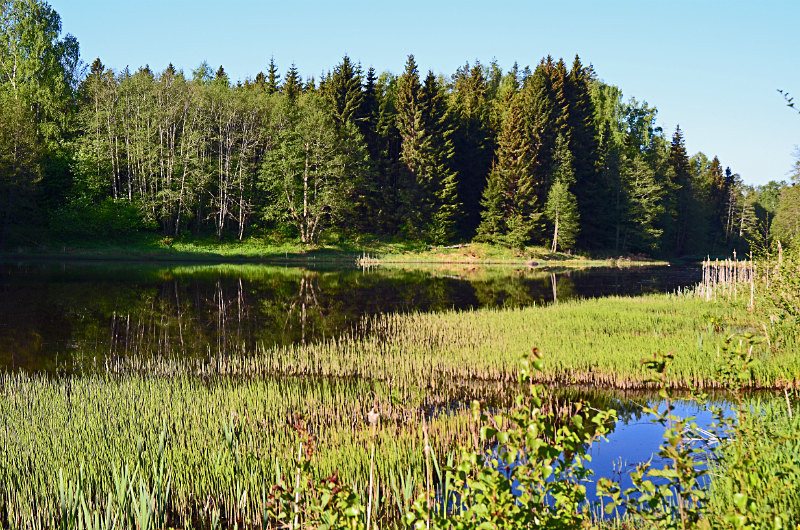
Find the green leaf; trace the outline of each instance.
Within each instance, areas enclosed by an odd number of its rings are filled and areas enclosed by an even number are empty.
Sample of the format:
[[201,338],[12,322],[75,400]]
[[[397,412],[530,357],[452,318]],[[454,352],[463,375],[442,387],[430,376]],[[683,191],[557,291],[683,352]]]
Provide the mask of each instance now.
[[748,501],[748,496],[743,493],[737,493],[733,495],[733,503],[740,511],[744,511]]

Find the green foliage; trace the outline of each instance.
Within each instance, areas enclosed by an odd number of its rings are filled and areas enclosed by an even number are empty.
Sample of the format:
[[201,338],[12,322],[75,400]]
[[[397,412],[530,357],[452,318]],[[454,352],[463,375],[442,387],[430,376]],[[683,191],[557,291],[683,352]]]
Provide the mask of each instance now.
[[774,247],[770,260],[765,262],[761,269],[765,277],[765,281],[763,297],[769,305],[768,309],[772,316],[771,320],[775,321],[787,330],[795,330],[800,323],[800,247],[795,246],[785,250]]
[[295,103],[287,97],[281,99],[275,107],[270,125],[275,139],[275,147],[266,154],[261,172],[261,186],[268,194],[269,200],[265,207],[266,218],[280,222],[287,221],[298,231],[302,244],[316,244],[326,228],[337,223],[350,211],[353,194],[366,170],[366,149],[354,124],[345,121],[338,130],[324,101],[315,93],[299,95]]
[[75,238],[104,238],[131,235],[143,230],[153,230],[158,227],[153,223],[146,223],[141,213],[141,206],[123,199],[116,201],[110,198],[106,198],[98,203],[84,202],[74,202],[55,212],[50,221],[50,230],[55,234],[68,240]]
[[644,365],[655,372],[656,376],[650,381],[660,385],[659,395],[664,401],[664,407],[661,411],[656,407],[645,407],[644,412],[651,414],[654,422],[665,426],[664,441],[660,446],[656,456],[666,461],[662,468],[655,468],[650,461],[638,464],[635,471],[631,473],[632,487],[621,493],[619,486],[605,478],[598,480],[598,491],[609,499],[605,506],[606,513],[613,513],[620,507],[624,508],[625,517],[637,524],[658,528],[692,528],[703,522],[703,507],[706,497],[703,481],[706,471],[702,468],[705,451],[687,439],[687,433],[697,431],[697,425],[692,417],[682,418],[673,414],[674,398],[667,383],[666,372],[670,363],[674,358],[674,352],[656,354],[652,360],[643,361]]
[[[39,220],[35,206],[36,192],[44,176],[57,181],[63,179],[63,171],[58,171],[60,164],[53,164],[54,159],[63,158],[62,143],[68,135],[74,108],[73,104],[78,77],[79,62],[78,43],[71,35],[61,36],[61,16],[46,3],[40,0],[9,0],[0,3],[0,220],[0,251],[4,250],[12,224],[23,229]],[[60,194],[64,190],[50,190]]]
[[781,192],[772,224],[772,237],[785,243],[796,247],[800,247],[800,182],[791,186],[787,187]]
[[542,355],[534,348],[531,359],[523,359],[519,377],[523,392],[517,396],[514,407],[508,412],[491,415],[483,411],[479,402],[473,402],[472,413],[475,429],[480,435],[473,448],[461,447],[455,466],[445,469],[444,479],[454,496],[444,495],[440,507],[434,505],[428,493],[420,495],[406,516],[406,523],[417,528],[510,528],[515,527],[574,528],[587,519],[586,484],[591,474],[583,464],[592,459],[587,453],[588,447],[608,433],[608,424],[615,420],[615,411],[600,411],[584,410],[585,404],[577,404],[572,417],[556,419],[552,412],[546,413],[542,410],[544,389],[533,384],[534,372],[543,369]]
[[[469,236],[518,248],[552,239],[542,231],[544,200],[550,195],[577,204],[574,217],[584,219],[580,232],[574,232],[559,219],[560,245],[625,250],[674,252],[673,241],[700,241],[677,221],[713,211],[715,217],[700,221],[695,231],[719,233],[720,210],[726,210],[725,235],[743,247],[745,238],[770,231],[757,207],[748,209],[726,180],[720,185],[718,160],[709,183],[693,188],[672,183],[660,166],[666,141],[654,123],[655,109],[634,100],[623,104],[620,89],[598,81],[591,67],[584,67],[577,55],[570,69],[564,61],[544,58],[534,71],[516,66],[504,73],[498,64],[466,63],[446,81],[430,73],[423,83],[412,55],[402,76],[363,70],[347,56],[316,84],[291,66],[282,81],[273,58],[266,72],[234,85],[221,66],[216,70],[203,63],[187,77],[171,65],[159,74],[148,67],[112,72],[97,59],[84,79],[78,76],[78,47],[74,37],[61,35],[61,19],[45,2],[16,0],[3,3],[0,48],[0,111],[5,130],[0,130],[0,212],[3,222],[2,247],[10,230],[26,226],[21,218],[52,219],[54,210],[88,211],[81,205],[124,199],[139,206],[143,231],[157,225],[163,235],[215,234],[218,239],[271,233],[308,242],[314,238],[300,229],[295,213],[277,210],[293,201],[266,191],[264,176],[291,135],[273,127],[283,118],[271,116],[281,97],[296,104],[304,93],[316,93],[325,99],[337,132],[349,144],[342,149],[358,160],[358,176],[344,195],[351,209],[343,216],[333,204],[320,223],[344,232],[379,234],[438,244]],[[575,180],[566,189],[554,179],[557,135],[561,134],[571,156]],[[687,190],[679,204],[693,204],[689,211],[669,202],[676,189]],[[356,126],[367,148],[363,154],[352,126]],[[780,219],[777,231],[784,237],[786,223]],[[712,196],[713,208],[694,208],[705,203]],[[623,176],[623,160],[634,164]]]
[[549,192],[545,209],[545,214],[553,226],[553,234],[551,251],[556,252],[558,248],[569,249],[574,245],[579,229],[579,215],[575,195],[570,191],[570,187],[575,181],[571,152],[567,148],[566,141],[563,136],[559,136],[556,143],[553,183]]
[[366,510],[357,494],[339,479],[338,473],[321,480],[315,480],[313,470],[314,438],[299,421],[295,427],[299,434],[299,458],[293,475],[279,477],[278,483],[274,485],[266,503],[265,511],[269,518],[265,523],[271,525],[276,523],[281,527],[308,527],[323,530],[349,529],[354,530],[366,528],[364,521]]

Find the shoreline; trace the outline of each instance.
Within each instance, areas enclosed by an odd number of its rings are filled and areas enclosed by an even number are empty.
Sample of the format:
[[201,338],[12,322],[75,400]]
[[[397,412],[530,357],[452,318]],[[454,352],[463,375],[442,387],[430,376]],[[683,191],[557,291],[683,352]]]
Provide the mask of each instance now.
[[303,248],[295,244],[271,245],[257,241],[234,245],[222,243],[207,244],[192,242],[183,242],[167,245],[157,241],[89,247],[61,245],[60,250],[44,246],[39,249],[25,248],[0,253],[0,262],[27,261],[101,262],[191,263],[288,265],[305,266],[316,264],[349,265],[365,268],[378,267],[394,268],[435,266],[506,267],[535,269],[558,268],[578,269],[603,267],[612,268],[658,266],[670,266],[674,262],[633,256],[624,256],[605,258],[582,257],[563,253],[553,253],[538,247],[529,247],[523,250],[516,250],[498,246],[479,244],[468,244],[446,247],[412,248],[389,244],[375,243],[366,245],[348,244]]

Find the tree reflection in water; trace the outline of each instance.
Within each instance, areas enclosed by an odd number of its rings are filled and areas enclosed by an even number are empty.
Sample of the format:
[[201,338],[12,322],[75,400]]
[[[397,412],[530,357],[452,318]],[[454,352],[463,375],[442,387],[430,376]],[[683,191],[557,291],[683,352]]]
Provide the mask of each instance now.
[[307,343],[338,336],[359,326],[366,317],[382,313],[541,305],[582,297],[670,291],[696,282],[699,274],[695,269],[661,268],[579,271],[544,271],[533,269],[436,268],[409,270],[354,269],[320,270],[252,265],[147,265],[50,262],[7,264],[0,266],[0,363],[6,367],[48,371],[130,355],[179,356],[249,353],[261,346]]

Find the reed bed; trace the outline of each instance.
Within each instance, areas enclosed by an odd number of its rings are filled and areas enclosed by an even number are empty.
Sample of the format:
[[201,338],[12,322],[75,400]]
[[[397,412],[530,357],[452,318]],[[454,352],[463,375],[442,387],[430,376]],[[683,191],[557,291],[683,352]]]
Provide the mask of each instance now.
[[[468,433],[468,419],[460,407],[450,405],[451,396],[429,393],[422,397],[369,382],[316,379],[203,379],[191,376],[165,377],[95,375],[56,379],[24,374],[5,374],[0,378],[3,439],[0,467],[0,512],[10,525],[39,518],[43,525],[60,511],[59,474],[69,483],[77,484],[97,504],[116,489],[115,474],[137,470],[143,483],[152,485],[158,476],[153,464],[160,458],[170,472],[171,486],[169,513],[174,517],[195,517],[209,505],[224,509],[227,520],[242,519],[255,522],[263,504],[258,498],[277,482],[280,473],[293,473],[299,439],[293,427],[300,417],[311,433],[319,439],[314,465],[321,478],[337,472],[348,483],[364,485],[364,466],[369,466],[368,448],[371,440],[366,430],[365,412],[375,405],[384,422],[376,441],[380,495],[390,495],[387,478],[421,470],[421,433],[408,425],[418,425],[423,412],[431,416],[430,430],[440,452]],[[162,433],[167,434],[162,455],[157,454]],[[246,491],[250,500],[242,506],[241,498]],[[401,406],[396,403],[418,403],[414,406]]]
[[[299,458],[298,421],[317,441],[312,443],[315,475],[320,478],[336,473],[366,499],[373,443],[378,520],[388,521],[404,511],[427,472],[422,449],[427,442],[420,425],[424,416],[434,453],[443,457],[454,444],[473,439],[474,431],[465,403],[474,398],[503,407],[517,374],[519,356],[536,344],[548,359],[541,377],[544,382],[630,389],[645,389],[650,375],[639,362],[657,350],[678,352],[669,372],[669,384],[675,387],[713,386],[718,350],[730,334],[758,328],[743,296],[713,302],[697,297],[662,295],[577,301],[537,308],[458,311],[430,314],[385,315],[366,319],[349,335],[312,344],[262,348],[250,354],[208,355],[204,358],[136,357],[109,360],[99,369],[67,377],[0,373],[0,429],[3,433],[0,469],[0,525],[43,529],[61,520],[74,490],[90,510],[99,509],[117,491],[117,513],[133,513],[133,506],[159,507],[161,526],[262,526],[272,485],[293,474]],[[749,385],[755,389],[797,386],[800,360],[795,347],[774,353],[764,344],[752,353],[762,359]],[[370,409],[380,413],[381,425],[374,437],[365,418]],[[128,527],[145,528],[132,515]],[[120,476],[129,487],[120,494]]]
[[[762,333],[761,325],[748,310],[745,297],[708,303],[697,297],[655,295],[635,298],[619,297],[568,302],[545,307],[514,309],[490,309],[377,316],[364,320],[359,328],[348,334],[316,343],[262,348],[251,355],[215,355],[190,359],[175,357],[158,358],[130,357],[107,363],[109,371],[124,373],[260,376],[279,374],[301,376],[314,375],[375,380],[402,387],[437,388],[455,381],[514,381],[519,354],[536,345],[547,354],[546,367],[539,381],[556,384],[579,384],[626,389],[647,388],[650,375],[639,361],[657,351],[678,351],[668,382],[676,388],[718,387],[714,379],[718,350],[730,334],[745,332]],[[794,344],[778,356],[764,343],[754,352],[762,361],[749,386],[762,389],[797,386],[800,381],[800,361]]]
[[738,297],[740,293],[746,293],[750,296],[749,303],[751,309],[754,303],[755,286],[758,274],[756,265],[752,259],[737,260],[734,253],[733,259],[715,260],[708,259],[704,260],[702,265],[703,275],[701,283],[696,288],[698,295],[707,301],[716,300],[718,296],[730,300]]
[[[0,524],[15,527],[46,527],[64,515],[63,489],[78,488],[92,511],[102,507],[109,494],[119,495],[120,476],[134,486],[130,493],[122,491],[128,503],[140,501],[135,490],[140,482],[150,500],[157,485],[169,484],[161,518],[177,526],[202,526],[218,512],[221,520],[250,527],[262,525],[265,506],[273,485],[295,472],[300,434],[296,429],[298,423],[317,440],[304,450],[313,453],[314,474],[320,479],[335,474],[362,494],[367,489],[372,447],[374,443],[375,493],[382,507],[377,517],[397,517],[414,496],[424,470],[422,418],[426,417],[427,429],[435,454],[444,455],[457,444],[470,441],[475,428],[463,401],[454,401],[451,391],[401,390],[370,381],[313,378],[203,378],[191,376],[160,377],[100,374],[66,378],[6,373],[0,377],[3,440],[0,464]],[[505,385],[476,383],[458,390],[462,396],[482,396],[491,401],[509,393]],[[571,412],[571,400],[552,398],[544,410],[564,414]],[[365,417],[371,409],[379,412],[382,424],[373,438]]]

